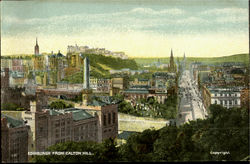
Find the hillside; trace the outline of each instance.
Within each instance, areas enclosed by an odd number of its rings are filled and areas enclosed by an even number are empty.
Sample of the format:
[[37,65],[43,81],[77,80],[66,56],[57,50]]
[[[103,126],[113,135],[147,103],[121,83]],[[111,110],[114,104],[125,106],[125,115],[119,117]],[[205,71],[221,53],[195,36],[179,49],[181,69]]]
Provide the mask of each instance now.
[[[250,63],[249,62],[249,54],[236,54],[234,55],[227,56],[221,57],[187,57],[187,63],[196,62],[202,62],[206,64],[219,64],[225,62],[238,62],[246,64]],[[151,63],[158,62],[158,59],[162,63],[169,63],[169,57],[166,58],[134,58],[137,64],[142,65],[146,65]],[[175,60],[177,60],[177,58],[181,61],[183,60],[183,57],[177,57],[175,57]]]
[[[132,59],[123,59],[111,57],[103,56],[104,55],[88,54],[84,54],[84,56],[86,56],[89,58],[90,62],[90,75],[91,77],[102,78],[109,78],[110,76],[109,70],[119,70],[124,68],[128,68],[132,70],[137,70],[138,68],[137,63]],[[82,73],[83,72],[79,71],[70,76],[65,78],[64,81],[68,81],[74,83],[82,83]]]

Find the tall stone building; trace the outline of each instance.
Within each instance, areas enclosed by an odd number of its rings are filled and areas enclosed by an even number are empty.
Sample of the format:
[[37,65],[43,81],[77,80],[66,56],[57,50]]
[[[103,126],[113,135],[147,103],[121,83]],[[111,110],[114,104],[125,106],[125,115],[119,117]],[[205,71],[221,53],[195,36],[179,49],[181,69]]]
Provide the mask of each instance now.
[[94,116],[97,116],[97,141],[100,142],[104,141],[106,139],[111,138],[115,139],[118,135],[118,104],[114,104],[111,102],[104,101],[96,99],[92,99],[94,98],[92,97],[90,102],[86,105],[84,104],[76,108],[82,109]]
[[171,48],[171,53],[170,60],[169,69],[168,67],[169,71],[170,72],[176,72],[176,68],[173,55],[172,49]]
[[4,163],[20,163],[18,162],[24,163],[28,162],[28,134],[29,128],[23,121],[15,119],[10,116],[1,113],[1,158],[2,158],[1,162]]

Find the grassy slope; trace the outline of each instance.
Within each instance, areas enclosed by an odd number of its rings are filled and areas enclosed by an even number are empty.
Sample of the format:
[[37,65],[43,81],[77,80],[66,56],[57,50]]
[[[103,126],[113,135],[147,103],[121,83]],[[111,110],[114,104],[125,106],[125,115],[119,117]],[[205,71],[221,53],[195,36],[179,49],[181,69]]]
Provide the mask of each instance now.
[[[117,70],[125,68],[128,68],[132,70],[137,70],[138,68],[137,63],[132,59],[126,59],[124,60],[119,58],[107,57],[102,55],[90,54],[85,54],[83,55],[89,57],[90,63],[90,74],[92,77],[101,78],[109,78],[110,74],[109,75],[109,70]],[[68,79],[67,77],[66,80],[75,83],[81,83],[82,81],[82,72],[76,72],[72,77],[71,75]]]

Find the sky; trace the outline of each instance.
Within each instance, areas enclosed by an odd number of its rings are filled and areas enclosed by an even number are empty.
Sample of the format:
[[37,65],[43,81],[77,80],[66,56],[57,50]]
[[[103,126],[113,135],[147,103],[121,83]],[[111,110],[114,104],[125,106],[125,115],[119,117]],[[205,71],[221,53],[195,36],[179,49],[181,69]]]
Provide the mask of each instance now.
[[66,55],[68,45],[74,45],[104,48],[113,51],[123,51],[130,57],[169,57],[172,48],[174,56],[183,56],[184,52],[187,56],[198,57],[210,57],[225,56],[249,52],[249,30],[248,0],[105,0],[74,0],[68,1],[64,0],[41,1],[37,0],[29,1],[9,1],[1,1],[1,55],[26,54],[34,54],[35,39],[37,36],[40,52],[60,51]]

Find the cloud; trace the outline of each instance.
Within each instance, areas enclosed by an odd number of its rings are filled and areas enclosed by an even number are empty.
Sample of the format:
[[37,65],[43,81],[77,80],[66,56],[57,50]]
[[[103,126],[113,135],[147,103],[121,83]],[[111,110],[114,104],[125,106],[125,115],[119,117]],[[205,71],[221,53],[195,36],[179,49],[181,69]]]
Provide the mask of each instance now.
[[235,15],[231,16],[219,17],[215,19],[215,22],[220,23],[247,23],[248,21],[248,17],[247,15],[243,16],[236,16]]
[[178,9],[177,8],[171,9],[166,9],[157,11],[150,8],[136,8],[132,9],[129,13],[138,13],[142,14],[157,15],[180,15],[185,13],[184,10]]
[[202,12],[201,15],[248,15],[248,10],[244,8],[225,8],[221,9],[215,9],[207,10]]
[[197,17],[189,17],[187,18],[174,21],[179,24],[188,25],[192,25],[203,24],[203,26],[206,22],[206,24],[210,22],[209,21],[205,19]]

